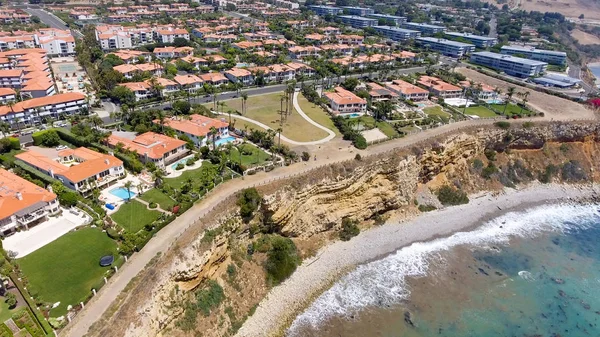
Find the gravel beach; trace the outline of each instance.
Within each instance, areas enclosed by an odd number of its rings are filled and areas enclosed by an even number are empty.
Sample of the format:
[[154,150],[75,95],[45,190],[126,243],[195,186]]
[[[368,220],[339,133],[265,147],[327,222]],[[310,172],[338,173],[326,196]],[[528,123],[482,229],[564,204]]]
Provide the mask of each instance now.
[[390,219],[386,224],[363,232],[358,236],[347,242],[335,242],[323,248],[312,258],[305,260],[293,275],[282,284],[272,289],[266,298],[261,302],[253,316],[249,317],[236,336],[250,337],[278,335],[312,299],[355,266],[382,257],[414,242],[425,241],[450,235],[456,232],[469,230],[508,211],[517,211],[547,203],[552,203],[563,200],[585,198],[595,195],[597,186],[546,185],[536,184],[519,190],[507,189],[501,194],[493,196],[489,193],[470,196],[470,204],[451,207],[423,214],[417,217],[401,222],[397,219]]

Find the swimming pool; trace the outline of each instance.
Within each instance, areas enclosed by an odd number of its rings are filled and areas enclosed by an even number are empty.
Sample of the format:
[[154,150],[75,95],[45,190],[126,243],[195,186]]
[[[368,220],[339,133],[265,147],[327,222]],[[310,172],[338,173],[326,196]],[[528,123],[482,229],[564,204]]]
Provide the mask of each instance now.
[[492,104],[502,104],[505,102],[501,99],[490,99],[485,101],[487,102],[485,103]]
[[71,64],[62,64],[64,65],[59,65],[58,67],[61,72],[74,72],[78,69],[77,68],[75,65]]
[[361,114],[357,113],[353,113],[351,114],[346,114],[342,115],[343,117],[348,118],[356,118],[361,116]]
[[232,142],[235,140],[235,137],[231,136],[227,136],[229,137],[221,138],[215,141],[216,146],[220,146],[227,143]]
[[136,195],[137,194],[132,191],[129,192],[129,195],[126,188],[120,187],[121,188],[117,188],[110,191],[110,195],[111,194],[117,197],[118,197],[123,200],[127,200],[136,196]]
[[177,165],[181,163],[182,164],[185,166],[188,160],[193,158],[191,157],[186,157],[172,164],[171,167],[174,170],[176,170]]

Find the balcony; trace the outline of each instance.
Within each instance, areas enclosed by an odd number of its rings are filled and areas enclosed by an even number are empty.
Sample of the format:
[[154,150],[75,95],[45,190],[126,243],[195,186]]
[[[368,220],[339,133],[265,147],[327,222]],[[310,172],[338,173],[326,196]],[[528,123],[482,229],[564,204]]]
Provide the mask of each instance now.
[[47,214],[46,210],[43,208],[28,214],[22,217],[17,217],[17,222],[22,225],[26,225],[43,217]]

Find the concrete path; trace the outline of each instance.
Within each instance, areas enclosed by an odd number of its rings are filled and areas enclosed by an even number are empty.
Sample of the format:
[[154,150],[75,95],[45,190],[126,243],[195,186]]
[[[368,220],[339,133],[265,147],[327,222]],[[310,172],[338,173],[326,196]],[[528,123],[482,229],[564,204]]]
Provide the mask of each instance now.
[[154,208],[150,208],[149,203],[139,198],[136,197],[132,199],[135,200],[145,205],[147,209],[152,211],[153,210],[168,214],[170,214],[171,213],[161,208],[159,204],[157,202],[157,207],[153,209]]
[[[320,158],[328,158],[305,162],[279,168],[271,172],[260,172],[255,175],[247,176],[242,179],[233,179],[219,185],[206,195],[204,199],[196,204],[160,231],[145,245],[141,251],[132,255],[122,267],[97,294],[62,332],[60,336],[80,337],[85,335],[92,324],[98,320],[125,289],[132,279],[138,275],[157,254],[164,254],[189,227],[196,226],[202,226],[198,222],[215,207],[232,195],[243,189],[306,173],[314,169],[327,165],[353,159],[357,153],[366,156],[380,155],[392,150],[400,148],[408,148],[422,141],[469,127],[474,126],[491,126],[495,120],[472,120],[459,122],[420,132],[410,136],[393,140],[369,147],[365,150],[357,150],[349,146],[349,142],[339,141],[340,148],[334,149],[327,144],[320,149],[315,149],[314,153]],[[509,122],[520,125],[529,119],[521,119]],[[535,122],[541,119],[530,119]],[[125,298],[130,294],[124,293]]]

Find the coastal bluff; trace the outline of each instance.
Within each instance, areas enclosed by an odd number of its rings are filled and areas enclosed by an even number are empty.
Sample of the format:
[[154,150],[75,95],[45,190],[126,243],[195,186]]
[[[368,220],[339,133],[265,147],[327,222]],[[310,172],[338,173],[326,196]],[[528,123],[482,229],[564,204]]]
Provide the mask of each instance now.
[[[251,219],[241,219],[235,197],[228,198],[211,213],[196,223],[174,243],[167,253],[154,259],[132,284],[108,313],[92,327],[87,336],[195,336],[199,330],[203,336],[232,336],[242,327],[238,335],[249,336],[242,325],[274,286],[267,282],[264,268],[267,258],[265,253],[257,251],[249,258],[250,247],[260,247],[261,235],[274,233],[292,239],[298,248],[301,259],[314,256],[321,247],[336,239],[344,218],[351,218],[359,222],[362,229],[382,224],[387,219],[410,219],[422,213],[419,206],[443,208],[435,193],[443,186],[451,186],[472,195],[485,191],[500,193],[506,188],[525,186],[533,182],[585,184],[598,180],[600,124],[587,121],[575,123],[512,123],[469,128],[430,139],[412,146],[399,148],[377,155],[364,154],[361,158],[324,166],[307,173],[256,187],[262,198],[262,203]],[[196,303],[208,280],[215,281],[222,289],[221,303],[207,312],[198,311],[191,317],[189,306]],[[292,311],[300,309],[301,303],[291,303]]]

